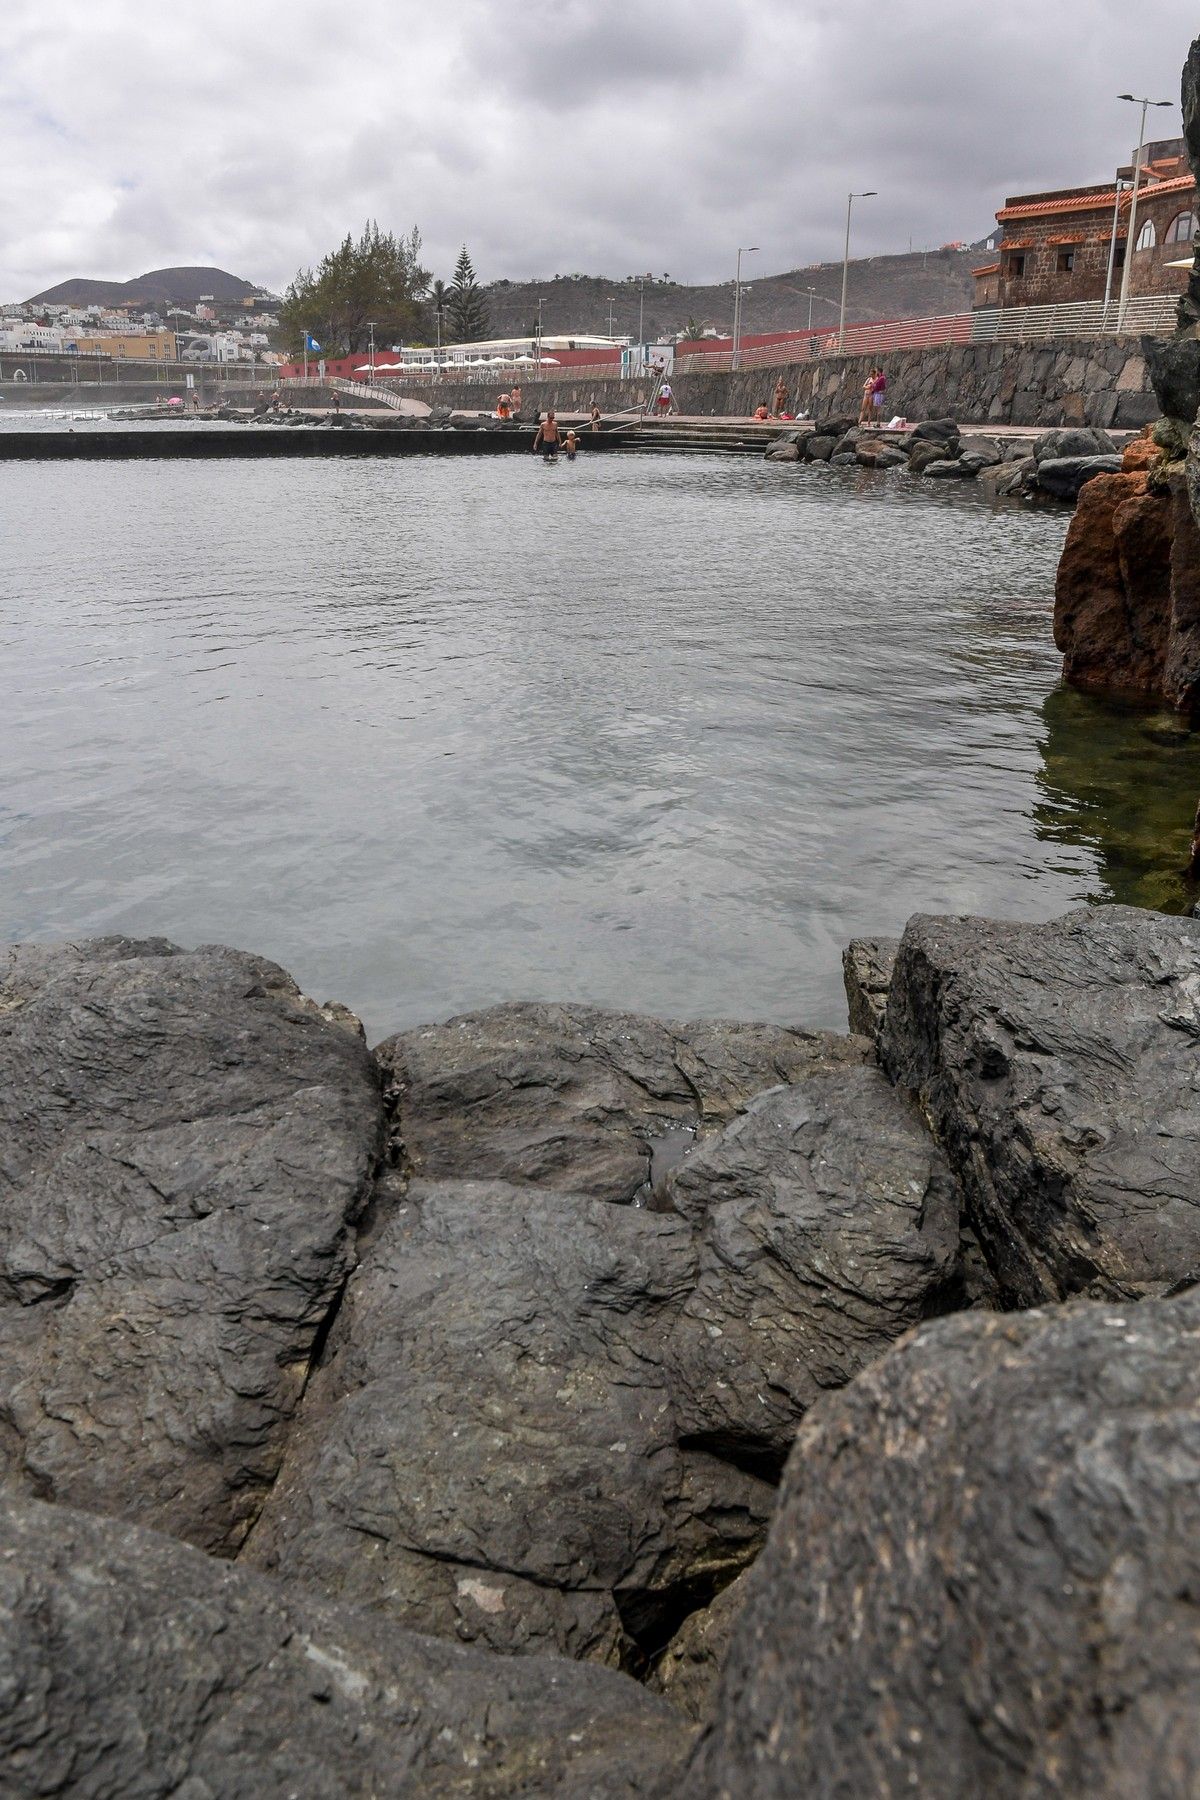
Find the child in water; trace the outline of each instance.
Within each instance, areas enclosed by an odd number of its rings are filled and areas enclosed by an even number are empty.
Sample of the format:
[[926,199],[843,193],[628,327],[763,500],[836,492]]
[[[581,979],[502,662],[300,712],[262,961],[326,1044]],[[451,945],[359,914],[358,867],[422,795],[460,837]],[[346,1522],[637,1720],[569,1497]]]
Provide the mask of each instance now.
[[578,444],[576,431],[572,428],[567,431],[564,445],[567,461],[575,461]]

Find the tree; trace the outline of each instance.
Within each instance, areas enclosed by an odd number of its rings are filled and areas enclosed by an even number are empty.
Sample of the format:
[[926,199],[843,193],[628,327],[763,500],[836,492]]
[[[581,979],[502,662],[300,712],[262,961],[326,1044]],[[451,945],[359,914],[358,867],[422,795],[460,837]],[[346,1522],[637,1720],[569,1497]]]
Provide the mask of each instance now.
[[300,271],[288,288],[279,315],[285,343],[294,354],[303,350],[307,333],[320,344],[323,356],[356,355],[368,351],[373,324],[376,344],[410,340],[419,335],[424,321],[420,302],[429,284],[429,274],[419,263],[421,236],[415,225],[407,237],[381,233],[376,222],[369,220],[357,241],[348,234],[336,250],[326,255],[315,270]]
[[464,243],[457,261],[449,291],[446,317],[451,340],[462,343],[481,340],[488,335],[489,327],[487,308],[466,248]]

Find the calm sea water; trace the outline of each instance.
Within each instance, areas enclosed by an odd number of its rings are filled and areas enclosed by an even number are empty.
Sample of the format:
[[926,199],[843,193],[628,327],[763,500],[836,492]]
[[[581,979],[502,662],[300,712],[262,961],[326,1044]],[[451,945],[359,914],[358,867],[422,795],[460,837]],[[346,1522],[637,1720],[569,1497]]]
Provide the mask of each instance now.
[[1190,899],[1179,875],[1200,780],[1200,751],[1162,718],[1111,709],[1060,689],[1050,630],[1052,582],[1066,515],[990,507],[977,493],[870,474],[701,457],[587,457],[549,469],[531,459],[3,465],[0,469],[0,929],[11,938],[162,932],[187,945],[221,939],[275,956],[318,998],[339,997],[363,1013],[370,1035],[508,997],[567,997],[679,1015],[732,1015],[842,1025],[839,950],[852,934],[895,930],[918,908],[1039,919],[1087,898],[1181,907]]

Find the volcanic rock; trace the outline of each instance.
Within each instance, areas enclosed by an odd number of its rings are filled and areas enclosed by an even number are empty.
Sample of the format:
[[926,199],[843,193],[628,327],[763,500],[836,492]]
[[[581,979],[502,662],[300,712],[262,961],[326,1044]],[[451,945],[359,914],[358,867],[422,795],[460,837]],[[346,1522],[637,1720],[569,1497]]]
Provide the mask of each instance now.
[[971,462],[965,459],[948,460],[943,458],[925,462],[919,469],[920,473],[929,479],[973,479],[977,473],[977,467]]
[[3,1791],[12,1795],[138,1796],[138,1800],[338,1800],[347,1795],[490,1800],[509,1795],[630,1800],[672,1790],[690,1733],[677,1712],[622,1676],[555,1660],[513,1661],[426,1638],[220,1562],[151,1531],[11,1497],[0,1500],[0,1665],[4,1673],[0,1744]]
[[185,953],[163,939],[106,938],[66,946],[12,948],[0,973],[0,1486],[132,1518],[228,1554],[239,1544],[278,1468],[286,1426],[304,1390],[315,1345],[353,1263],[353,1226],[365,1203],[383,1135],[379,1078],[359,1037],[324,1018],[276,964],[220,946]]
[[959,427],[956,421],[945,417],[919,421],[912,430],[911,437],[914,443],[934,443],[946,445],[959,439]]
[[1164,414],[1191,426],[1200,411],[1200,340],[1194,337],[1167,339],[1148,336],[1142,339],[1142,348],[1156,396]]
[[866,1045],[831,1034],[770,1025],[712,1022],[678,1023],[575,1005],[510,1004],[399,1034],[377,1048],[398,1113],[402,1158],[412,1172],[433,1178],[502,1179],[627,1203],[647,1189],[657,1148],[689,1132],[719,1128],[764,1088],[797,1080],[830,1060],[851,1067],[867,1055]]
[[1041,489],[1063,499],[1076,499],[1085,484],[1104,474],[1119,474],[1122,469],[1122,458],[1118,453],[1101,455],[1069,456],[1041,459],[1037,464],[1036,482]]
[[902,936],[888,1001],[880,1054],[894,1081],[914,1091],[962,1181],[970,1219],[1007,1303],[1025,1306],[1072,1296],[1136,1298],[1165,1292],[1180,1280],[1200,1278],[1200,1214],[1195,1176],[1200,1160],[1200,924],[1118,906],[1075,912],[1048,924],[1020,925],[917,915]]
[[651,1690],[666,1697],[686,1716],[698,1721],[706,1714],[734,1627],[744,1602],[749,1578],[748,1572],[720,1592],[708,1607],[701,1608],[687,1618],[659,1660],[646,1684]]
[[1042,434],[1032,445],[1032,455],[1039,465],[1048,460],[1073,459],[1086,459],[1098,456],[1115,454],[1117,447],[1107,432],[1097,428],[1083,427],[1056,428]]
[[1056,578],[1054,640],[1064,656],[1064,675],[1077,686],[1150,693],[1163,691],[1171,621],[1173,510],[1170,497],[1148,491],[1145,472],[1104,475],[1085,485],[1069,528]]
[[923,1800],[962,1800],[962,1796],[1188,1796],[1200,1791],[1200,1359],[1200,1301],[1190,1298],[1118,1308],[1081,1305],[1017,1315],[975,1315],[923,1328],[810,1413],[798,1436],[766,1550],[750,1575],[696,1762],[678,1791],[701,1800],[833,1800],[833,1796],[920,1795]]
[[889,985],[892,977],[899,940],[891,937],[852,940],[843,953],[843,980],[847,997],[850,1031],[876,1041],[882,1027]]
[[924,474],[934,464],[953,461],[958,454],[959,439],[955,437],[945,441],[938,439],[913,443],[908,459],[911,472],[916,475]]

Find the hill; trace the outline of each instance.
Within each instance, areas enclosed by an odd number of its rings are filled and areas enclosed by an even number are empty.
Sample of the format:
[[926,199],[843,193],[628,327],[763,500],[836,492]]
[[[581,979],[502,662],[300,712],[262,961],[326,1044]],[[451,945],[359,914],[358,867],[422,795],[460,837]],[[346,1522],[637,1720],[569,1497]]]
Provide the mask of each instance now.
[[210,295],[217,301],[236,302],[262,291],[260,284],[251,283],[218,268],[201,266],[157,269],[122,282],[80,278],[71,278],[33,296],[27,304],[47,304],[122,306],[143,304],[149,309],[174,304],[193,310],[202,295]]
[[[986,252],[978,247],[882,256],[850,262],[846,318],[856,321],[930,316],[970,310],[973,292],[970,270],[986,259]],[[530,334],[541,296],[543,327],[547,334],[608,334],[610,298],[614,334],[637,337],[639,296],[636,279],[573,275],[544,281],[491,283],[486,290],[491,335],[500,337]],[[743,282],[743,330],[747,335],[805,328],[808,324],[809,288],[814,290],[812,325],[836,325],[842,278],[842,263],[820,264]],[[728,332],[732,324],[733,284],[689,285],[658,278],[645,285],[644,329],[648,340],[666,340],[684,332],[690,322]]]

